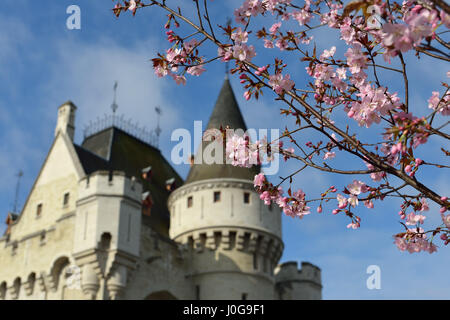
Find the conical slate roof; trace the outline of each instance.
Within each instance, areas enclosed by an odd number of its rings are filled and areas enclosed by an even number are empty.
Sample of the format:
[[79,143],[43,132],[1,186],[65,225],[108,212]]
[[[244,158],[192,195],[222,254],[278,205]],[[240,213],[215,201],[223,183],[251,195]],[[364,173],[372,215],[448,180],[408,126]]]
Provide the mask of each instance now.
[[227,76],[223,84],[214,108],[209,120],[208,124],[207,129],[217,128],[218,130],[221,126],[225,129],[228,126],[233,129],[240,129],[247,130],[245,122],[241,113],[236,99],[230,83]]
[[[247,128],[228,78],[226,78],[223,84],[216,103],[208,123],[207,129],[214,129],[226,128],[247,130]],[[194,164],[191,169],[185,183],[186,184],[202,180],[220,178],[233,178],[249,180],[253,180],[255,175],[259,173],[259,167],[245,168],[233,166],[229,164],[210,164],[202,163],[200,164]],[[196,158],[199,158],[199,152],[203,151],[210,142],[202,142],[203,148],[198,151]]]

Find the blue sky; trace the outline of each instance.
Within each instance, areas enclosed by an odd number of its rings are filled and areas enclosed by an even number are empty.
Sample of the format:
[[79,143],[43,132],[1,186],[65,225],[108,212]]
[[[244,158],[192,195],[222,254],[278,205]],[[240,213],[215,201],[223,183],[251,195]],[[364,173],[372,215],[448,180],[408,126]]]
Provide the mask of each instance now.
[[[202,120],[205,126],[224,79],[224,65],[219,63],[208,66],[205,74],[198,78],[190,77],[186,86],[177,86],[171,79],[159,79],[153,74],[150,59],[168,46],[161,25],[165,22],[163,12],[148,9],[139,12],[134,19],[129,14],[117,19],[111,14],[112,1],[67,0],[51,1],[3,0],[0,12],[0,145],[0,217],[3,222],[7,212],[12,209],[16,181],[15,174],[20,168],[25,172],[19,198],[19,206],[23,204],[52,142],[58,106],[69,99],[78,105],[75,142],[82,143],[82,126],[110,111],[113,82],[118,79],[118,112],[151,129],[157,125],[153,106],[160,105],[163,110],[161,149],[166,158],[170,160],[170,152],[175,143],[170,141],[170,133],[177,128],[192,130],[194,120]],[[392,235],[400,231],[397,214],[399,203],[393,200],[375,204],[375,210],[360,209],[363,225],[359,230],[345,229],[348,222],[345,217],[331,215],[330,210],[308,216],[301,221],[283,217],[283,238],[286,248],[281,261],[309,261],[321,267],[324,287],[323,296],[327,299],[450,299],[448,269],[450,262],[449,248],[444,248],[431,255],[426,253],[412,255],[398,251],[393,244]],[[424,114],[431,91],[439,89],[439,82],[444,80],[449,66],[423,58],[419,64],[411,60],[410,83],[416,89],[410,94],[415,114]],[[244,91],[235,76],[230,79],[249,128],[282,128],[287,124],[293,126],[279,115],[279,105],[268,92],[260,101],[245,101],[242,96]],[[305,170],[296,180],[294,185],[313,197],[333,184],[341,189],[355,178],[371,183],[364,177],[326,175],[313,170]],[[420,176],[438,192],[448,195],[449,183],[448,172],[428,170]],[[341,56],[345,51],[343,44],[333,33],[320,30],[314,35],[320,50],[336,45]],[[211,13],[222,24],[232,15],[232,8],[241,1],[235,0],[224,3],[219,1],[212,2]],[[73,3],[81,7],[82,30],[67,30],[66,25],[66,8]],[[378,265],[381,269],[381,290],[367,290],[366,285],[368,265]],[[441,141],[431,139],[429,146],[417,151],[426,159],[443,160],[435,151],[444,146]],[[303,66],[293,58],[286,58],[295,65],[289,71],[299,84],[309,81]],[[387,82],[390,91],[400,90],[402,78],[384,72],[381,77]],[[425,226],[433,226],[439,222],[438,207],[432,206]],[[335,159],[334,166],[353,167],[361,164],[342,156]],[[299,163],[288,161],[278,175],[284,176],[296,168]],[[254,61],[262,63],[279,52],[273,51],[267,54],[260,53]],[[306,131],[300,139],[317,140],[316,134]],[[177,171],[185,178],[188,166],[176,166]],[[366,137],[371,136],[356,127],[351,127]],[[336,119],[349,122],[341,114]],[[186,5],[185,12],[192,13]]]

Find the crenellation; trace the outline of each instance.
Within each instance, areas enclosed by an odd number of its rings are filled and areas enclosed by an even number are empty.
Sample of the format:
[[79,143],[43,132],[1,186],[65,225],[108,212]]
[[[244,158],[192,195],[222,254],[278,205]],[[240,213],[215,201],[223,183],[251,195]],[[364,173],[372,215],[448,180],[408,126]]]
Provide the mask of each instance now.
[[236,249],[240,251],[244,251],[246,248],[246,234],[244,230],[240,230],[237,232]]
[[216,248],[216,242],[214,230],[208,230],[206,233],[206,248],[210,249],[211,250],[215,250]]

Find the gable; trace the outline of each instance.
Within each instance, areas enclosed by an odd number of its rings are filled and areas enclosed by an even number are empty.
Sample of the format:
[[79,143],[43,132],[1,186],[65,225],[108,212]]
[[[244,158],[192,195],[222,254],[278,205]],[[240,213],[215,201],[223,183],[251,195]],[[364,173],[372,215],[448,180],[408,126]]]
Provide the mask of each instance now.
[[[77,197],[78,181],[84,174],[72,143],[65,134],[58,134],[55,139],[37,177],[28,197],[21,214],[11,230],[11,240],[18,239],[26,235],[46,229],[53,225],[58,218],[75,210],[75,202]],[[66,206],[64,203],[64,195],[69,194]],[[41,204],[40,215],[37,215],[39,206]]]

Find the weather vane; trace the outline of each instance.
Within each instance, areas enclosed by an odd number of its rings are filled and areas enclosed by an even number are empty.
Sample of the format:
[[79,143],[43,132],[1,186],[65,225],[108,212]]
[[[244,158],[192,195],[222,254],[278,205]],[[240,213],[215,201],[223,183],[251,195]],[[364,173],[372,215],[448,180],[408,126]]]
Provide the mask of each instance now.
[[18,200],[19,194],[20,185],[20,181],[23,175],[23,171],[21,170],[20,169],[16,176],[18,179],[17,178],[16,190],[14,204],[13,212],[16,213],[17,213]]
[[157,138],[157,147],[159,144],[159,139],[162,129],[161,131],[160,124],[160,119],[162,112],[162,111],[159,105],[155,107],[155,111],[157,114],[157,126],[155,130],[155,131]]
[[[228,79],[229,69],[229,62],[228,60],[225,64],[225,78]],[[226,21],[226,23],[227,27],[231,25],[232,21],[230,17],[228,17]]]
[[118,106],[116,102],[116,93],[118,85],[118,83],[116,80],[113,88],[114,90],[114,98],[113,102],[111,106],[111,108],[113,112],[114,115],[116,111],[118,107]]

